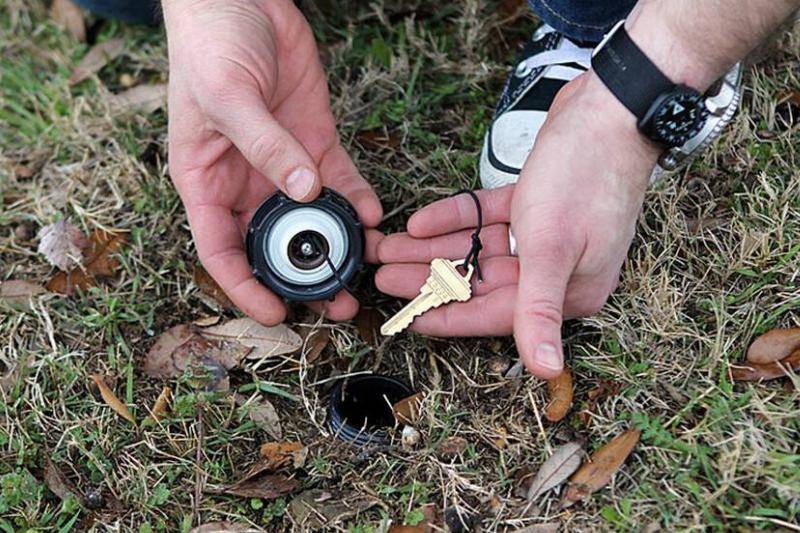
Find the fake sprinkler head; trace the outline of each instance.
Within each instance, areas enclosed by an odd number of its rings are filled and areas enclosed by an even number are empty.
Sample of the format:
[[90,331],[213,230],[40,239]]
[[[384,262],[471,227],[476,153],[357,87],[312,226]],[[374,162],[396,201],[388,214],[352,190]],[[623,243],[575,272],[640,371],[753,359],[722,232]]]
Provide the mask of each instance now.
[[249,224],[246,239],[247,256],[255,277],[272,291],[289,301],[302,302],[328,299],[344,288],[362,266],[362,258],[365,244],[363,228],[352,205],[343,197],[330,189],[325,188],[315,201],[308,203],[298,203],[279,191],[268,198],[257,210]]

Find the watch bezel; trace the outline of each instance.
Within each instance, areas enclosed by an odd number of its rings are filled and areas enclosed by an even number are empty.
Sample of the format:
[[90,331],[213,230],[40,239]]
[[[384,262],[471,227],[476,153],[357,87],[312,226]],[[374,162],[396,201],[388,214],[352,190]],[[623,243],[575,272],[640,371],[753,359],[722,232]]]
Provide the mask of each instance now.
[[[672,148],[682,145],[695,136],[702,130],[708,112],[704,102],[703,95],[693,88],[682,85],[677,85],[671,90],[663,93],[652,103],[647,112],[638,123],[638,127],[642,134],[658,144]],[[690,98],[697,112],[694,122],[690,129],[678,137],[666,135],[658,124],[658,114],[662,109],[677,98]]]

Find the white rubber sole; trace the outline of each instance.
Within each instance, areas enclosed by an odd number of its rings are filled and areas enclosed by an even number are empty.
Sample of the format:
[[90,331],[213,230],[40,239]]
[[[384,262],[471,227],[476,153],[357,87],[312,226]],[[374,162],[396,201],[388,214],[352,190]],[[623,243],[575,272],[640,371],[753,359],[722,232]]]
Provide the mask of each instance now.
[[491,165],[488,156],[488,132],[484,139],[479,164],[479,171],[481,184],[484,189],[493,189],[502,187],[514,183],[518,180],[519,175],[508,173],[498,169]]

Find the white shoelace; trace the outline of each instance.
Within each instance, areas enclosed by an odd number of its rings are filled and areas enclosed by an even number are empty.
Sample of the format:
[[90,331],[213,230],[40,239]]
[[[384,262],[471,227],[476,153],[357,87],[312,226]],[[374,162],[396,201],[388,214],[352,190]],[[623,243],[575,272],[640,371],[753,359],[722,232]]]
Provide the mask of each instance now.
[[[538,53],[520,62],[517,68],[518,72],[522,70],[529,72],[537,68],[574,63],[579,65],[587,70],[591,68],[591,61],[593,49],[579,47],[567,38],[563,38],[559,48]],[[550,33],[555,32],[554,28],[544,25],[538,29],[535,35],[535,39],[538,40]]]

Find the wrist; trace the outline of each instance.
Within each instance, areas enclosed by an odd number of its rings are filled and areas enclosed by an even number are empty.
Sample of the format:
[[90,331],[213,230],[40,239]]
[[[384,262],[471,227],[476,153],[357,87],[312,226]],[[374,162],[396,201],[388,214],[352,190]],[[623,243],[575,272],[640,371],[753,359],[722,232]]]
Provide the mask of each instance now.
[[702,45],[685,32],[681,32],[678,18],[683,16],[683,11],[676,3],[657,1],[641,0],[627,19],[625,27],[631,38],[656,66],[674,83],[690,87],[703,93],[736,61],[736,57],[728,57],[719,47]]
[[593,121],[601,131],[612,138],[628,146],[631,153],[640,157],[652,159],[654,166],[660,154],[663,149],[651,141],[639,131],[636,118],[607,87],[592,69],[580,77],[582,85],[581,90],[585,99],[587,108],[595,110],[596,115]]

